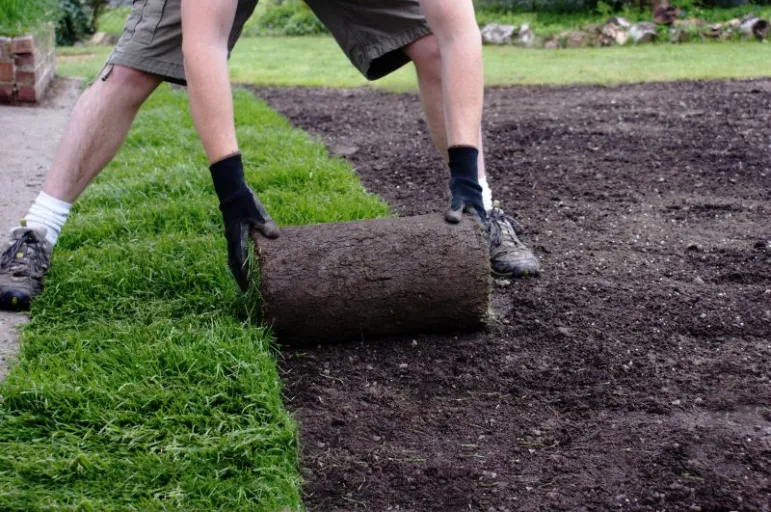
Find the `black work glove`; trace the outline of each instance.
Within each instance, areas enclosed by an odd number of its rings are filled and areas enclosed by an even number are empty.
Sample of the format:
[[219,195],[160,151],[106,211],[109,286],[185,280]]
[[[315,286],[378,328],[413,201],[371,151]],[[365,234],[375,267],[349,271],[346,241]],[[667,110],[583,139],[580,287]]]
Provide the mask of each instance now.
[[228,254],[228,264],[239,287],[244,291],[248,290],[249,276],[248,246],[252,229],[256,230],[266,237],[273,239],[279,237],[279,229],[257,197],[245,181],[241,156],[237,154],[213,164],[210,168],[215,189],[220,200],[220,207],[223,217]]
[[449,147],[450,187],[450,207],[444,218],[451,223],[460,223],[464,212],[468,212],[476,216],[478,221],[484,225],[487,217],[483,202],[482,189],[478,181],[478,167],[477,162],[479,152],[476,148],[463,146]]

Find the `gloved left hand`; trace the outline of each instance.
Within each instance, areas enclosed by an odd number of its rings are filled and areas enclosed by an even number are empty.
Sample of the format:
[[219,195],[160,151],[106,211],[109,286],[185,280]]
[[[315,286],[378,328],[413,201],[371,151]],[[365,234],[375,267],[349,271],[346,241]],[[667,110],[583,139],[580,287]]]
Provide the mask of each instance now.
[[278,238],[279,229],[255,194],[245,181],[242,162],[240,154],[236,154],[215,163],[210,167],[216,192],[220,200],[220,208],[223,217],[228,254],[228,264],[237,283],[244,292],[249,288],[249,255],[248,250],[251,232],[254,229],[268,238]]
[[242,291],[247,291],[249,282],[249,269],[248,250],[252,228],[268,238],[274,239],[279,236],[279,229],[250,187],[246,186],[220,204],[224,222],[228,253],[228,264],[235,279]]

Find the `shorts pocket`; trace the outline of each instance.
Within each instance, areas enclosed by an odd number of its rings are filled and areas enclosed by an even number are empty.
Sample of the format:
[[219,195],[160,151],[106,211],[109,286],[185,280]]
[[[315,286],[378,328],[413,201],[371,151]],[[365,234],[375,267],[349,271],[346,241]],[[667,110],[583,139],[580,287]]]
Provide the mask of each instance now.
[[142,0],[145,4],[141,10],[141,18],[135,29],[134,40],[143,44],[151,44],[154,39],[162,18],[168,0]]
[[128,17],[124,26],[124,33],[133,34],[138,24],[142,18],[143,10],[146,4],[146,0],[134,0],[132,4],[132,8],[131,12]]

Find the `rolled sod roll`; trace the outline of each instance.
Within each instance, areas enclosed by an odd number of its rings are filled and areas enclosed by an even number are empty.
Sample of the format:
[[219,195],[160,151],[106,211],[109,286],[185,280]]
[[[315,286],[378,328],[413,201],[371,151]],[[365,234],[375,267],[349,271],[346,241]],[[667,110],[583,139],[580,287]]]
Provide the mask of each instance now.
[[447,224],[442,216],[434,214],[414,217],[381,219],[283,228],[279,239],[269,240],[255,235],[260,271],[260,287],[265,321],[272,326],[280,344],[317,344],[336,341],[370,339],[407,333],[462,330],[480,327],[486,320],[490,303],[490,265],[487,244],[479,225],[468,217],[456,225]]

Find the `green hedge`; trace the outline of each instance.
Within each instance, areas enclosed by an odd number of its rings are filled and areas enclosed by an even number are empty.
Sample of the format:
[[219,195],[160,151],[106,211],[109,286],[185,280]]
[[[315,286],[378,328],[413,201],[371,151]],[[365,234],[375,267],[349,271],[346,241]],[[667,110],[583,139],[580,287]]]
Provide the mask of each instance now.
[[328,33],[327,29],[316,17],[308,6],[301,0],[269,0],[259,4],[258,10],[246,25],[244,32],[245,36],[272,35],[281,35],[292,36],[311,35]]
[[85,40],[95,32],[98,18],[105,10],[109,2],[108,0],[59,0],[60,11],[57,29],[57,43],[61,45],[71,45],[79,41]]
[[31,27],[47,21],[55,21],[58,17],[60,12],[57,0],[0,0],[0,35],[7,36],[15,36],[21,34]]

